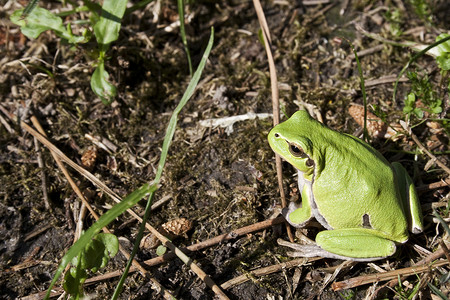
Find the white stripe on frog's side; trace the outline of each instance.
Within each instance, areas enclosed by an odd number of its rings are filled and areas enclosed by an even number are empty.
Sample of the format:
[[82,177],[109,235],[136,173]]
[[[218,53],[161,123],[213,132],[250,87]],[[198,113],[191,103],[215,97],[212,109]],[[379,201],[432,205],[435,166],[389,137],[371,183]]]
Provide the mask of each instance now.
[[302,172],[298,170],[298,184],[300,191],[303,191],[305,184],[309,193],[309,197],[310,205],[312,212],[312,214],[319,223],[325,228],[329,230],[333,229],[328,223],[325,219],[320,213],[315,201],[313,191],[312,185],[314,181],[314,176],[313,174],[312,181],[310,181],[304,178],[303,172]]

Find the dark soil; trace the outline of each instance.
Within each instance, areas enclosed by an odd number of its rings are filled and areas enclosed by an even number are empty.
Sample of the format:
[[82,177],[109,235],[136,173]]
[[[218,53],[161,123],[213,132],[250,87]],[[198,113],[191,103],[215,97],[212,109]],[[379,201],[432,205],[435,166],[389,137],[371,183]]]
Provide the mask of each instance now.
[[[40,169],[33,137],[7,116],[8,112],[28,122],[32,114],[37,117],[52,142],[70,158],[80,164],[82,155],[89,149],[97,151],[97,159],[89,170],[109,187],[123,197],[154,178],[166,126],[190,79],[185,52],[177,26],[171,33],[164,30],[175,20],[177,8],[173,2],[162,1],[158,24],[153,21],[154,3],[125,17],[119,39],[108,52],[107,69],[119,93],[112,105],[104,105],[90,89],[90,77],[93,71],[95,42],[74,46],[68,45],[48,30],[35,40],[26,39],[9,19],[9,15],[21,6],[9,0],[1,7],[0,48],[0,90],[1,94],[0,159],[0,299],[13,299],[33,295],[46,290],[62,257],[72,244],[80,202],[46,148],[40,145],[44,167]],[[272,111],[270,83],[266,53],[259,37],[259,24],[252,1],[196,1],[187,6],[187,13],[194,17],[186,23],[188,40],[194,66],[198,64],[209,37],[211,25],[216,29],[214,46],[197,90],[180,115],[178,126],[155,201],[169,197],[169,201],[151,213],[149,223],[156,227],[170,220],[183,217],[193,222],[193,229],[173,242],[178,246],[187,246],[245,226],[272,218],[280,205],[274,157],[265,137],[272,126],[272,119],[255,119],[235,123],[230,134],[223,128],[202,127],[199,122],[206,119]],[[390,123],[405,119],[403,100],[412,87],[409,82],[400,83],[397,101],[392,101],[393,81],[377,83],[378,79],[391,75],[394,79],[415,52],[409,47],[394,46],[369,38],[356,29],[355,24],[386,39],[431,44],[438,34],[449,31],[448,15],[450,8],[448,1],[433,1],[428,19],[419,15],[410,1],[360,1],[345,3],[304,5],[301,1],[264,2],[263,7],[271,33],[283,114],[290,115],[304,104],[313,105],[320,113],[326,125],[341,132],[360,134],[360,127],[346,111],[351,103],[363,104],[358,71],[348,40],[358,51],[384,45],[373,52],[360,57],[365,80],[368,103]],[[446,209],[450,191],[447,186],[432,190],[424,187],[449,176],[439,166],[427,164],[430,158],[420,152],[410,137],[395,140],[373,139],[372,143],[390,161],[400,161],[408,170],[420,188],[426,227],[425,233],[411,237],[394,257],[375,263],[386,270],[405,268],[422,258],[411,246],[416,244],[430,251],[437,250],[435,236],[442,237],[431,217],[431,206]],[[250,275],[251,280],[224,291],[232,299],[313,299],[360,299],[371,293],[367,284],[342,293],[333,291],[327,281],[332,266],[338,265],[342,261],[327,259],[259,277]],[[276,244],[277,238],[287,239],[284,227],[278,226],[189,254],[218,285],[252,270],[287,261],[286,250]],[[168,263],[150,268],[151,274],[178,299],[211,299],[215,294],[187,267],[176,259]],[[411,125],[419,124],[413,131],[424,145],[439,155],[441,161],[448,166],[448,123],[438,121],[438,130],[414,117]],[[435,60],[429,56],[422,56],[409,68],[428,75],[435,91],[442,101],[443,113],[427,116],[431,119],[445,119],[448,106],[448,75],[441,74]],[[127,279],[120,299],[158,299],[162,297],[140,273],[132,273]],[[70,173],[100,215],[115,202],[71,168]],[[109,226],[126,249],[131,252],[139,227],[129,214],[124,214]],[[118,281],[118,276],[85,286],[86,293],[97,299],[109,299]],[[359,263],[338,274],[334,282],[376,271],[366,263]],[[288,198],[298,199],[294,170],[285,163],[284,180]],[[446,285],[437,281],[441,273],[434,271],[424,280],[419,292],[421,299],[430,299],[430,291],[425,282],[431,282],[446,293]],[[127,260],[119,253],[100,273],[122,270]],[[155,249],[142,249],[136,259],[143,261],[156,256]],[[113,144],[108,151],[95,146],[88,135]],[[62,10],[61,3],[41,1],[39,6],[58,11]],[[409,294],[419,278],[412,276],[401,292]],[[84,230],[94,222],[89,213],[84,220]],[[398,292],[386,289],[387,298],[400,297]],[[142,200],[134,209],[143,214],[145,204]],[[45,206],[43,187],[48,191],[49,208]],[[293,281],[294,273],[300,274],[298,285]],[[395,25],[402,31],[401,35],[394,35]],[[399,10],[400,18],[388,17]],[[315,230],[308,230],[309,237],[314,238]],[[443,210],[440,215],[448,218],[448,212]],[[48,181],[42,183],[43,173]]]

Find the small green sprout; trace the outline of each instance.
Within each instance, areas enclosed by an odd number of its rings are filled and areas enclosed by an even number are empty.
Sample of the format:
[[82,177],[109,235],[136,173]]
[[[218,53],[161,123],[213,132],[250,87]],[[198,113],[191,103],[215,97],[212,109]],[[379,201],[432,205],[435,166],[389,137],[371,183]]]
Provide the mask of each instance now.
[[167,251],[167,247],[163,246],[164,245],[159,245],[156,250],[156,254],[159,256],[160,256],[164,255]]
[[419,18],[428,23],[431,23],[432,21],[432,15],[430,7],[427,2],[426,0],[410,0],[410,3],[413,5],[416,15],[420,17]]
[[71,297],[71,299],[79,299],[83,297],[83,293],[82,286],[88,276],[89,269],[93,273],[97,272],[100,268],[104,268],[107,264],[110,258],[114,257],[117,253],[119,249],[119,243],[117,238],[115,235],[106,233],[99,233],[92,239],[78,255],[73,258],[71,262],[72,266],[65,276],[63,285],[64,289]]
[[393,35],[398,37],[402,35],[401,25],[403,21],[402,15],[403,17],[403,15],[399,9],[396,9],[392,10],[388,10],[385,14],[386,19],[389,23],[389,27],[390,31]]
[[[411,82],[411,92],[407,96],[405,100],[405,106],[403,112],[407,114],[412,114],[421,120],[424,116],[424,113],[427,112],[433,114],[438,114],[442,112],[442,100],[438,98],[429,79],[427,74],[421,76],[416,72],[407,72],[407,76]],[[419,99],[420,101],[421,105],[417,105]]]

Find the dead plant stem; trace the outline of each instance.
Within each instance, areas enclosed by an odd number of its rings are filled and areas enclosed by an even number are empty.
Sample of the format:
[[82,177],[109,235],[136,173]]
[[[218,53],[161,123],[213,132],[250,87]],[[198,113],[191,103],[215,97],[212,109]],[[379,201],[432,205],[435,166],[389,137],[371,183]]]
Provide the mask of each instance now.
[[332,286],[333,290],[336,291],[353,288],[361,285],[368,284],[379,281],[382,281],[399,278],[397,277],[400,276],[419,274],[430,271],[435,268],[449,264],[448,260],[443,260],[430,264],[414,266],[397,270],[389,271],[384,273],[380,273],[360,276],[352,278],[342,281],[333,283]]
[[[271,49],[271,42],[270,31],[268,27],[266,19],[261,4],[259,0],[252,0],[255,8],[262,32],[263,39],[269,66],[270,79],[271,85],[272,98],[273,120],[273,124],[275,125],[279,124],[280,120],[279,97],[277,76],[276,69]],[[283,184],[282,169],[282,164],[281,157],[275,153],[276,161],[277,178],[280,192],[281,204],[283,208],[286,207],[286,201]],[[289,238],[291,242],[294,242],[294,237],[292,233],[290,225],[286,222],[286,229]]]

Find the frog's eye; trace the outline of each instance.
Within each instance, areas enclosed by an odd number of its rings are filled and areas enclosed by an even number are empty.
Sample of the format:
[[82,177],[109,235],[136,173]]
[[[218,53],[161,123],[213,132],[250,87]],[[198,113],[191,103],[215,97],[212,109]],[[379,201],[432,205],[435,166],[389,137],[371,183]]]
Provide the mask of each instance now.
[[296,157],[301,157],[303,158],[308,156],[303,152],[303,150],[297,146],[293,144],[289,144],[289,150],[292,155]]

